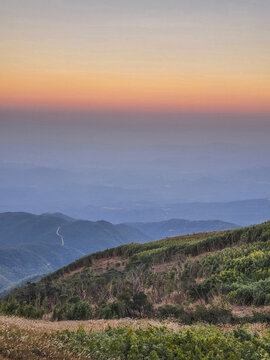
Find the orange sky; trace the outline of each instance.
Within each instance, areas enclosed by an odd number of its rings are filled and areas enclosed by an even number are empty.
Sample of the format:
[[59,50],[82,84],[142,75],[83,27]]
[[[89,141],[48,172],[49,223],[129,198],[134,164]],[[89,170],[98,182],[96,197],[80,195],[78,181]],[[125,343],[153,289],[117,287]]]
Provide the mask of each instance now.
[[242,76],[214,75],[170,74],[154,74],[88,73],[83,74],[61,73],[36,73],[23,71],[10,73],[6,72],[2,77],[0,88],[1,106],[21,106],[25,107],[38,106],[46,107],[97,108],[140,108],[147,109],[222,110],[251,111],[266,112],[270,110],[270,82],[264,79]]
[[[167,14],[162,7],[160,1],[156,3],[161,9],[153,13],[143,6],[110,9],[111,13],[105,13],[98,7],[103,3],[89,2],[97,5],[95,9],[88,7],[81,1],[59,1],[57,6],[45,7],[42,1],[29,1],[27,6],[22,6],[21,2],[4,0],[0,6],[2,8],[0,20],[4,30],[2,35],[0,65],[1,72],[0,83],[0,107],[27,107],[40,106],[45,107],[121,109],[170,109],[228,111],[245,111],[266,112],[270,111],[270,57],[268,32],[269,27],[264,7],[247,0],[246,5],[218,9],[211,7],[211,0],[206,0],[204,8],[200,9],[196,5],[205,3],[193,0],[188,8],[182,1],[172,2],[176,7],[175,13],[170,11],[169,1]],[[132,12],[137,11],[136,17]]]

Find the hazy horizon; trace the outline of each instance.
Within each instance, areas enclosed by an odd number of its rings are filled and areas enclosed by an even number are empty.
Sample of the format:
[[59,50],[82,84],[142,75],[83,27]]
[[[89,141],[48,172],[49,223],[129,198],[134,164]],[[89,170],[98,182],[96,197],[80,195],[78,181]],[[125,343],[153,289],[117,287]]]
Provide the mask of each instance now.
[[110,3],[106,1],[60,0],[56,2],[5,0],[0,3],[2,37],[0,63],[1,72],[0,97],[0,210],[24,210],[36,212],[61,211],[70,214],[84,214],[84,209],[123,208],[131,211],[135,206],[158,209],[173,203],[214,202],[270,198],[270,102],[269,1],[246,0],[219,2],[210,0],[133,2],[118,0]]

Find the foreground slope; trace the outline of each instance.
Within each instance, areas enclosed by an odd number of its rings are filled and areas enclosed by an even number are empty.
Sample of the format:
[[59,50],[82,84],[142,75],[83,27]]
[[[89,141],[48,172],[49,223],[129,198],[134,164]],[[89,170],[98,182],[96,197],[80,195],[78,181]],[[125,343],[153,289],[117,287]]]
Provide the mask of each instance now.
[[125,360],[166,360],[170,359],[177,360],[266,360],[270,360],[269,336],[266,328],[257,324],[244,330],[236,326],[208,327],[200,325],[192,326],[184,326],[171,322],[164,322],[140,319],[136,320],[126,319],[121,320],[85,321],[79,324],[73,321],[67,321],[59,323],[50,323],[40,320],[35,321],[15,318],[0,317],[0,359],[3,354],[3,359],[24,360],[56,359],[61,360],[82,360],[91,359],[110,360],[114,359]]
[[[205,320],[210,322],[225,321],[234,321],[241,305],[241,316],[252,316],[253,306],[258,307],[258,311],[265,311],[259,315],[268,322],[267,307],[270,303],[270,221],[259,225],[230,231],[205,233],[176,237],[143,244],[128,244],[84,257],[32,284],[13,290],[2,302],[2,313],[38,317],[45,314],[56,319],[75,319],[150,316],[174,316],[184,322],[191,322],[197,320]],[[217,299],[227,306],[218,307],[212,302]]]

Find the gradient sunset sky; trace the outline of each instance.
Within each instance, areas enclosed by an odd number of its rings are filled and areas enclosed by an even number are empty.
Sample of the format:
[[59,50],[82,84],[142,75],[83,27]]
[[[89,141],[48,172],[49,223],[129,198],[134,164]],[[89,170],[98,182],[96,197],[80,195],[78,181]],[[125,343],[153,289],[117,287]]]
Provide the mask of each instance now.
[[210,0],[136,0],[0,0],[1,45],[0,66],[1,71],[0,92],[0,108],[51,108],[78,109],[175,111],[210,112],[246,112],[270,114],[270,0],[228,0],[224,1]]
[[244,199],[270,198],[270,0],[0,0],[0,211],[25,211],[36,212],[59,211],[80,217],[84,207],[95,204],[102,207],[130,206],[130,201],[160,204],[190,201],[224,201]]

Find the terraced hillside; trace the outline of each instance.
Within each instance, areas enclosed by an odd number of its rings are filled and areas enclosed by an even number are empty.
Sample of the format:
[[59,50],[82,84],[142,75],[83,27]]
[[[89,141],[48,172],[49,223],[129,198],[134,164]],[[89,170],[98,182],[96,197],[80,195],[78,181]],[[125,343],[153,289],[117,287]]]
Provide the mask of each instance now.
[[191,323],[195,321],[222,322],[236,322],[269,321],[268,307],[270,303],[270,221],[262,224],[230,231],[206,233],[170,238],[143,244],[128,244],[86,256],[51,274],[34,284],[30,283],[13,291],[1,301],[2,313],[19,315],[29,317],[45,317],[58,320],[71,319],[138,317],[174,317],[185,323]]

